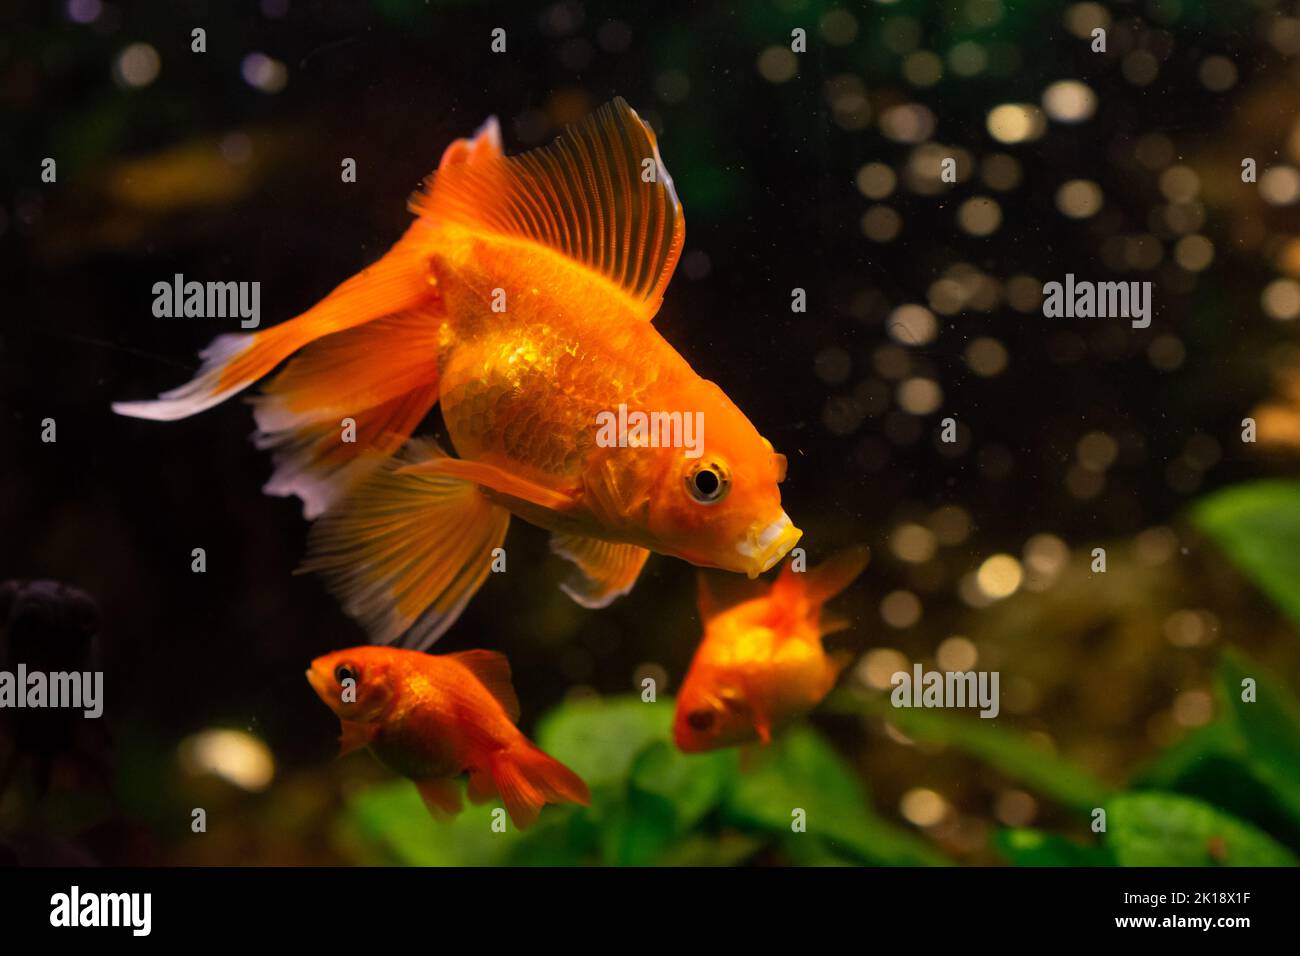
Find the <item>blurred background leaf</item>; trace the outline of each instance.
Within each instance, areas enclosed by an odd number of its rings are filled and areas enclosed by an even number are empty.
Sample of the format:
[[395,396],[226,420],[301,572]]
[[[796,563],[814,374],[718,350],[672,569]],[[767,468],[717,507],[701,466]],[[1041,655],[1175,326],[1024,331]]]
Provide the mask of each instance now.
[[897,708],[891,705],[889,693],[869,694],[838,690],[827,698],[825,705],[831,711],[865,713],[886,719],[908,737],[949,746],[977,758],[1015,780],[1071,809],[1088,810],[1101,804],[1110,792],[1109,788],[1081,768],[1047,750],[1023,734],[996,725],[993,719],[962,716],[921,708]]
[[[842,857],[879,865],[942,865],[948,861],[925,841],[876,816],[860,780],[835,751],[807,725],[793,727],[761,752],[751,754],[754,765],[740,776],[726,806],[726,818],[742,827],[761,828],[783,836],[790,833],[787,845],[797,844],[808,834]],[[793,812],[798,808],[806,812],[807,834],[792,833]]]
[[413,784],[403,780],[367,788],[348,801],[351,819],[362,833],[382,846],[398,863],[421,866],[458,866],[493,865],[501,862],[509,848],[522,834],[509,825],[504,832],[492,832],[492,805],[469,806],[459,815],[449,820],[433,820]]
[[995,843],[1000,851],[1009,861],[1018,866],[1113,866],[1116,862],[1107,848],[1096,846],[1081,846],[1061,836],[1028,828],[1007,828],[999,831],[995,838]]
[[1295,866],[1298,862],[1295,856],[1257,828],[1196,799],[1170,793],[1146,792],[1116,796],[1107,806],[1106,844],[1120,866]]
[[[1132,781],[1134,787],[1172,790],[1196,796],[1235,814],[1251,820],[1294,849],[1300,847],[1300,708],[1286,687],[1238,650],[1228,648],[1221,654],[1216,676],[1219,719],[1197,730],[1137,771]],[[1249,677],[1255,681],[1255,702],[1242,701],[1242,681]]]
[[1300,627],[1300,482],[1268,480],[1244,483],[1226,488],[1201,499],[1192,511],[1195,523],[1218,543],[1239,568],[1285,612],[1296,625]]

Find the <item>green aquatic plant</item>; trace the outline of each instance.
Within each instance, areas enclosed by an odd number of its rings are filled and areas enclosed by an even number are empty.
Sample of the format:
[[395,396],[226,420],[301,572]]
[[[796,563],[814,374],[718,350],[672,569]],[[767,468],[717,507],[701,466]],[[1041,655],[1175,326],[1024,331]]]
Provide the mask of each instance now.
[[[935,865],[950,862],[924,839],[878,815],[859,776],[816,730],[798,724],[743,762],[736,750],[684,756],[670,743],[672,699],[649,703],[632,696],[565,704],[543,718],[537,733],[540,745],[580,773],[592,788],[592,807],[550,808],[533,830],[493,829],[492,806],[472,807],[449,823],[431,820],[410,783],[398,782],[369,789],[350,799],[350,826],[392,861],[415,865],[586,864],[625,865],[732,865],[766,857],[802,864]],[[993,840],[1003,857],[1017,865],[1297,865],[1300,837],[1300,707],[1285,689],[1237,650],[1224,651],[1216,673],[1220,716],[1137,770],[1124,790],[1113,790],[1064,758],[1045,752],[1024,735],[971,718],[921,711],[889,711],[887,717],[912,739],[940,744],[972,756],[1072,813],[1088,829],[1104,809],[1105,828],[1086,843],[1030,828],[1005,828]],[[828,710],[886,717],[887,701],[840,692],[828,701]],[[1243,702],[1239,690],[1247,675],[1256,682],[1257,703]]]
[[[877,814],[865,784],[845,759],[808,723],[793,726],[768,747],[744,756],[732,749],[690,756],[678,752],[671,741],[672,698],[650,703],[631,696],[568,703],[547,714],[537,729],[538,744],[581,774],[592,789],[592,806],[551,808],[534,829],[494,831],[492,806],[473,807],[448,824],[430,820],[409,782],[369,788],[350,799],[347,826],[369,857],[415,865],[578,864],[635,865],[730,865],[769,860],[811,865],[933,865],[951,862],[925,839]],[[1215,673],[1216,718],[1137,768],[1122,788],[1113,787],[1022,733],[988,721],[930,710],[892,708],[887,694],[837,690],[822,704],[825,712],[886,719],[907,737],[963,753],[1065,810],[1075,822],[1071,835],[1009,826],[995,833],[992,844],[1007,861],[1020,866],[1300,866],[1300,704],[1283,683],[1236,647],[1221,651]],[[1192,518],[1246,576],[1300,626],[1300,482],[1265,481],[1233,487],[1209,496],[1193,507]]]
[[1262,480],[1236,485],[1207,496],[1193,508],[1192,517],[1197,526],[1214,540],[1245,575],[1278,605],[1296,625],[1300,627],[1300,481]]
[[[547,715],[537,731],[540,745],[583,775],[593,790],[591,808],[550,808],[534,830],[493,829],[493,806],[472,807],[449,823],[430,820],[410,783],[396,782],[363,791],[349,801],[350,825],[390,861],[414,865],[733,865],[774,855],[798,864],[935,865],[949,861],[928,842],[877,814],[861,781],[844,759],[809,725],[797,725],[744,763],[734,749],[696,756],[680,754],[670,742],[672,699],[650,704],[632,696],[567,704]],[[1044,752],[1027,737],[974,719],[922,711],[891,712],[888,716],[910,737],[965,752],[1090,823],[1105,810],[1105,829],[1087,843],[1026,827],[999,830],[993,844],[1010,863],[1034,866],[1296,865],[1300,838],[1300,721],[1294,699],[1238,651],[1224,652],[1216,674],[1221,716],[1134,773],[1127,789],[1116,792],[1065,759]],[[830,710],[885,715],[878,701],[841,692],[827,703]],[[1248,673],[1254,676],[1261,701],[1246,704],[1235,691]],[[807,828],[794,825],[800,811]]]
[[741,768],[741,757],[734,749],[693,756],[680,753],[671,743],[672,698],[651,703],[629,696],[564,704],[545,717],[537,729],[538,744],[583,776],[593,792],[590,808],[550,808],[533,830],[493,832],[491,806],[472,807],[450,822],[435,822],[425,812],[413,787],[402,781],[356,794],[349,806],[349,825],[395,862],[420,865],[579,864],[634,865],[733,865],[771,854],[793,862],[820,864],[937,865],[948,861],[924,840],[877,815],[857,774],[814,729],[797,725]]

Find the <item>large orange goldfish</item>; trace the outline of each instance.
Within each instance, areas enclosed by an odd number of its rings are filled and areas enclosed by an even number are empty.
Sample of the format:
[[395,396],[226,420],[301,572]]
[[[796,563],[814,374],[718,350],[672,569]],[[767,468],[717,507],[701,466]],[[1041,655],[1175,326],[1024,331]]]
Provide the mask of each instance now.
[[810,710],[830,691],[848,660],[848,654],[827,654],[821,638],[848,625],[823,611],[822,606],[849,585],[866,567],[868,552],[863,547],[846,550],[813,569],[796,573],[787,563],[772,586],[730,605],[718,598],[706,578],[700,574],[699,601],[705,632],[677,698],[674,720],[674,738],[683,752],[698,752],[758,740],[767,745],[774,728]]
[[[218,337],[203,354],[204,364],[195,380],[150,402],[117,403],[118,413],[159,420],[186,417],[230,397],[303,348],[256,401],[257,443],[274,450],[278,466],[265,491],[302,497],[307,518],[325,515],[314,527],[305,568],[322,572],[375,639],[428,645],[446,630],[484,580],[513,514],[552,532],[552,549],[577,565],[564,588],[578,603],[598,608],[631,589],[650,551],[755,577],[778,562],[801,536],[781,507],[779,488],[786,462],[717,385],[699,377],[652,325],[685,239],[682,209],[650,128],[619,98],[541,149],[506,158],[494,118],[470,140],[456,140],[410,206],[419,218],[387,254],[303,315],[262,332]],[[423,441],[390,458],[434,404],[439,403],[456,458]],[[702,423],[693,447],[673,447],[683,421]],[[613,441],[601,432],[614,414],[636,425]],[[357,440],[341,441],[348,418]]]
[[515,726],[519,710],[506,657],[491,651],[475,650],[440,656],[396,648],[365,646],[330,653],[314,660],[306,676],[318,695],[340,717],[342,753],[367,746],[387,766],[412,780],[433,815],[460,813],[463,798],[456,777],[468,771],[468,796],[473,803],[484,803],[499,794],[515,826],[524,828],[535,822],[543,805],[550,802],[590,803],[589,789],[576,774],[532,744]]

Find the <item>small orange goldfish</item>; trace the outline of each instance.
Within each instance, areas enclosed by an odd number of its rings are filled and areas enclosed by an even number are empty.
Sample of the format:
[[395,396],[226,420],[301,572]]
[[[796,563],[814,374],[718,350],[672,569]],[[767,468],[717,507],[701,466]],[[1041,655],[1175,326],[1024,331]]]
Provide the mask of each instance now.
[[757,740],[769,744],[773,728],[810,710],[830,691],[851,655],[827,655],[821,638],[849,625],[823,612],[822,605],[846,588],[865,568],[869,554],[865,546],[846,550],[807,572],[794,572],[788,563],[772,585],[731,604],[720,599],[702,573],[699,580],[699,604],[705,632],[677,698],[673,731],[678,748],[685,752],[699,752]]
[[473,803],[484,803],[499,794],[514,824],[522,829],[536,822],[541,807],[548,802],[590,803],[588,787],[576,774],[532,744],[515,726],[519,710],[506,657],[492,651],[474,650],[439,656],[396,648],[365,646],[333,652],[315,659],[306,675],[319,697],[340,717],[342,754],[367,746],[389,768],[413,780],[434,817],[461,812],[462,800],[457,776],[468,771],[468,796]]
[[[218,337],[205,352],[198,377],[154,401],[117,403],[120,414],[161,420],[190,416],[242,390],[302,348],[255,402],[256,443],[273,451],[278,466],[265,491],[302,498],[306,517],[325,516],[313,527],[305,569],[319,571],[376,640],[428,646],[449,627],[487,576],[512,514],[552,532],[551,549],[577,566],[563,587],[579,604],[600,608],[631,589],[651,551],[755,577],[778,562],[802,535],[781,507],[779,488],[787,463],[718,386],[699,377],[652,325],[684,242],[684,215],[651,129],[618,98],[543,148],[507,158],[493,118],[470,140],[456,140],[410,206],[419,218],[387,254],[300,317],[261,332]],[[428,442],[403,442],[436,403],[458,458]]]

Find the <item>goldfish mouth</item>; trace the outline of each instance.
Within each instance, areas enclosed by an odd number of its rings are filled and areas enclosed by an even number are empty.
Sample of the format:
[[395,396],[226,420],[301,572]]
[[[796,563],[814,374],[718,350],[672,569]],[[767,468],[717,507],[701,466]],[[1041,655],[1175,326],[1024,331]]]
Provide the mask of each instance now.
[[802,537],[802,531],[794,526],[788,515],[782,512],[781,517],[764,527],[755,526],[751,528],[746,539],[737,545],[737,549],[747,565],[746,574],[752,579],[765,572],[775,565],[794,545]]
[[313,668],[305,670],[306,678],[311,686],[323,700],[328,700],[328,696],[332,688],[330,687],[328,678]]

